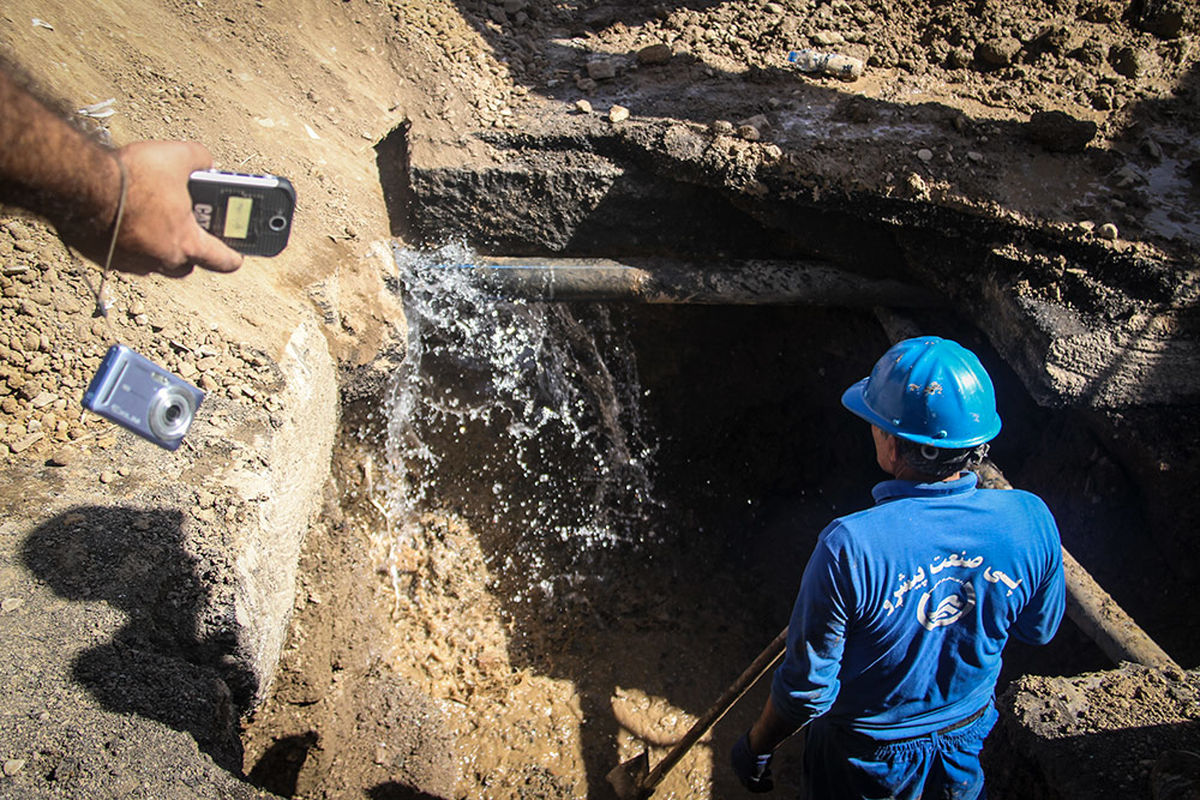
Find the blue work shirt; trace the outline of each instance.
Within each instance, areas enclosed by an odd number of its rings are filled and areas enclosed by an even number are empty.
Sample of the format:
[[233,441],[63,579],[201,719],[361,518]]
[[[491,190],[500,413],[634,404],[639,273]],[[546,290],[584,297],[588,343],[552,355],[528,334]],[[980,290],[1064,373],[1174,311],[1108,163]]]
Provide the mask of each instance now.
[[781,715],[799,725],[822,713],[834,722],[883,742],[940,730],[978,711],[991,699],[1001,667],[1001,653],[1010,634],[1033,645],[1047,643],[1058,628],[1066,602],[1060,538],[1052,514],[1038,497],[1024,491],[979,489],[973,472],[951,481],[923,484],[899,480],[883,481],[873,489],[876,506],[833,521],[822,533],[804,573],[791,618],[786,656],[773,677],[772,698]]

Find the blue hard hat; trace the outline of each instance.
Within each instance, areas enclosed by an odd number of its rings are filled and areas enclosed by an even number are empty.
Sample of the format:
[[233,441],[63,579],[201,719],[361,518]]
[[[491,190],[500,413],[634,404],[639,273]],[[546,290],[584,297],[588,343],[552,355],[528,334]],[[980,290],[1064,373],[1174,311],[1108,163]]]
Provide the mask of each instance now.
[[953,341],[934,336],[906,339],[891,347],[872,369],[870,376],[850,386],[842,395],[842,403],[850,411],[890,434],[915,442],[942,448],[964,448],[976,446],[994,438],[1001,428],[992,381],[975,354]]

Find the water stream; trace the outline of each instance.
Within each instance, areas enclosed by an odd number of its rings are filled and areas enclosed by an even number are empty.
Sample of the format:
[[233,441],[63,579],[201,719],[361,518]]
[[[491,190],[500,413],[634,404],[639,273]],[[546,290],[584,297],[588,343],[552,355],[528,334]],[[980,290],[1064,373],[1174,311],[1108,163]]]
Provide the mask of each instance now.
[[409,333],[405,359],[393,378],[386,406],[388,425],[384,503],[397,537],[404,540],[427,511],[458,515],[490,541],[491,551],[508,553],[503,567],[518,566],[527,572],[526,584],[551,594],[566,574],[585,569],[589,554],[613,547],[638,544],[654,537],[653,436],[646,432],[639,405],[642,393],[633,349],[622,326],[606,305],[527,302],[495,297],[466,271],[453,268],[477,260],[465,246],[449,246],[433,251],[396,250],[397,277],[402,285]]

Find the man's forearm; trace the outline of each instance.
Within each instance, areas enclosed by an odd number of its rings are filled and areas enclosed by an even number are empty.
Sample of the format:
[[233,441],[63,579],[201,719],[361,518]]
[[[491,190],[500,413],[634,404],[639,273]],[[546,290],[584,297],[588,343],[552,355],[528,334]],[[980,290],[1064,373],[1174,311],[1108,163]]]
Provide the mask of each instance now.
[[0,67],[0,202],[17,205],[43,215],[56,224],[87,233],[101,233],[113,222],[120,194],[121,176],[115,155],[71,125],[23,88]]
[[797,731],[800,726],[783,717],[776,707],[773,700],[769,697],[758,719],[749,731],[749,743],[753,753],[766,753],[771,752],[782,742]]

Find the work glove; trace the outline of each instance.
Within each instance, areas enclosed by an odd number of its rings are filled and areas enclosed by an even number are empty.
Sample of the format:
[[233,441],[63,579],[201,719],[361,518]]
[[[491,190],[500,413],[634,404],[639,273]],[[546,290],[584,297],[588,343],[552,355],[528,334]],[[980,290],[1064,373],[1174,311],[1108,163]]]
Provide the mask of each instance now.
[[774,786],[770,766],[774,753],[756,754],[752,752],[749,742],[749,736],[748,732],[738,739],[731,752],[731,759],[733,770],[745,788],[754,793],[764,793],[772,790]]

